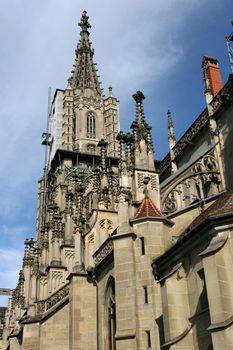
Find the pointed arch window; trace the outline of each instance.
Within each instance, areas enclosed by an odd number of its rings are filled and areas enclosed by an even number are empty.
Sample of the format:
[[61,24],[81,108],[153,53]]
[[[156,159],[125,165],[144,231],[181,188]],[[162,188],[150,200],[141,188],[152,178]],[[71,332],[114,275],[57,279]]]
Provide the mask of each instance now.
[[116,318],[115,297],[115,286],[114,279],[111,275],[108,281],[106,292],[106,312],[107,330],[106,349],[112,350],[116,350],[115,334],[116,332]]
[[88,112],[87,119],[87,138],[95,138],[96,136],[96,123],[95,116],[91,111],[89,114]]

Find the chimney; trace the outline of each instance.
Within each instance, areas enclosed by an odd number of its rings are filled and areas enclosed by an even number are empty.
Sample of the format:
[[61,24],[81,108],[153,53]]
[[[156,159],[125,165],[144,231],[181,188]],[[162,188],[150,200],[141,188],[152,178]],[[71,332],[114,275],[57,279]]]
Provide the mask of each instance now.
[[212,57],[208,56],[203,56],[202,65],[204,80],[204,89],[207,105],[208,105],[221,89],[222,87],[222,82],[221,77],[218,60]]

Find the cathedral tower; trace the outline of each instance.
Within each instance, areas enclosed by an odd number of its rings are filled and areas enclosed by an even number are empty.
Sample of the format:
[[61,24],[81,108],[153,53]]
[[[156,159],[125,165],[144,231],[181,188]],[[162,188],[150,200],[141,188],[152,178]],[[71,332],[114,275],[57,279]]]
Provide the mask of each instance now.
[[119,123],[118,106],[117,100],[112,94],[112,88],[109,89],[109,96],[104,99],[102,93],[99,78],[93,58],[94,54],[89,37],[89,30],[91,27],[86,11],[84,11],[81,18],[79,25],[81,27],[80,40],[76,50],[75,64],[71,73],[66,90],[64,91],[63,108],[62,141],[62,148],[67,150],[78,151],[82,153],[90,153],[94,154],[98,153],[97,146],[98,140],[105,139],[109,142],[108,153],[114,156],[117,152],[117,146],[116,137],[118,130]]

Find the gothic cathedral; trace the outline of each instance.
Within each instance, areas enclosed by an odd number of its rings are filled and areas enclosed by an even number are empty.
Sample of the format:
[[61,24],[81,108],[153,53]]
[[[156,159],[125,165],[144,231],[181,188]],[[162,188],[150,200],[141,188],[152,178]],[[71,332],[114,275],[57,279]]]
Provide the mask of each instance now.
[[168,110],[168,138],[171,152],[161,161],[154,160],[151,126],[147,123],[143,108],[145,96],[138,90],[133,96],[137,116],[132,122],[130,134],[120,131],[118,102],[110,86],[107,98],[103,96],[93,57],[94,53],[89,37],[90,23],[85,10],[79,24],[81,28],[80,39],[75,52],[75,62],[66,89],[57,89],[51,105],[47,132],[43,136],[43,142],[46,148],[46,163],[44,176],[39,183],[36,238],[25,240],[25,251],[17,287],[12,291],[6,315],[1,349],[10,350],[143,350],[173,349],[194,350],[228,350],[233,348],[233,193],[230,189],[233,184],[232,150],[233,144],[233,75],[222,85],[218,62],[215,58],[207,56],[203,58],[202,66],[204,77],[207,106],[180,139],[176,141],[171,114]]

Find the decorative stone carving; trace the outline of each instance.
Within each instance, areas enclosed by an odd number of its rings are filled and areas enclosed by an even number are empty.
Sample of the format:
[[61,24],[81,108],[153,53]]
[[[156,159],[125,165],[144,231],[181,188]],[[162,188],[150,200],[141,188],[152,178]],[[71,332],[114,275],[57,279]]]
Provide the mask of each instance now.
[[[168,212],[172,212],[176,210],[184,207],[198,201],[201,203],[202,200],[212,194],[218,193],[220,189],[219,187],[221,182],[220,173],[218,168],[218,164],[213,154],[210,153],[206,155],[187,170],[181,178],[180,176],[178,181],[173,182],[169,189],[166,189],[165,194],[162,198],[163,211]],[[184,201],[189,198],[189,201],[186,202]]]
[[151,188],[152,190],[156,190],[157,188],[157,179],[156,175],[152,175],[150,178],[151,180],[150,184],[151,182]]
[[94,244],[95,243],[94,234],[92,233],[88,238],[88,243],[90,244]]
[[100,231],[101,230],[106,230],[106,231],[110,236],[113,230],[113,224],[111,220],[107,219],[102,219],[99,224]]
[[59,302],[69,295],[69,284],[67,284],[58,290],[48,298],[46,300],[42,300],[37,302],[37,314],[42,314],[47,311]]
[[69,295],[69,284],[66,285],[58,290],[45,301],[46,308],[46,312],[48,310],[63,299],[67,296]]
[[94,254],[94,262],[96,266],[100,264],[113,250],[113,244],[112,240],[107,240],[103,246]]
[[144,178],[144,174],[143,173],[139,173],[137,174],[138,182],[138,188],[142,188],[143,190],[144,186],[143,180]]

